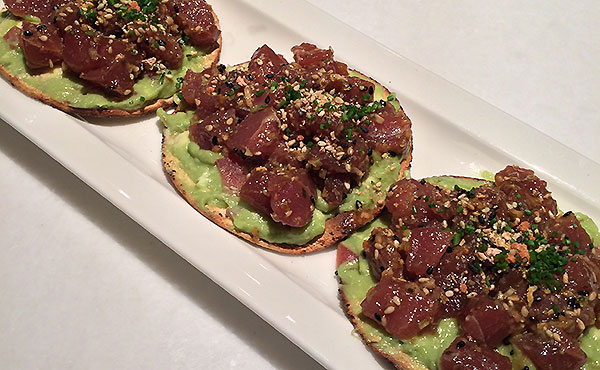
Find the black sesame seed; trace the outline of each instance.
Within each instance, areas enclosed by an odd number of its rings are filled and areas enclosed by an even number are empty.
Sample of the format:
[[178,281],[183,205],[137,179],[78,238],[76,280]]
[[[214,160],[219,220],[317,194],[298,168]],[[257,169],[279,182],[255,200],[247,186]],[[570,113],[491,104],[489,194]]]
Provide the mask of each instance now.
[[362,207],[362,201],[361,203],[358,199],[355,204],[357,209],[363,208]]
[[370,243],[374,242],[375,238],[375,235],[371,235],[369,238],[369,242],[372,242]]
[[230,81],[226,81],[225,84],[228,88],[233,88],[234,86],[232,82]]
[[27,37],[32,36],[33,34],[31,31],[27,30],[23,32],[23,35]]
[[515,350],[512,350],[509,352],[510,356],[513,356],[515,352],[513,351]]
[[381,316],[377,313],[374,313],[374,316],[377,321],[381,321],[382,320]]
[[527,365],[523,367],[523,370],[530,370],[529,365],[528,367]]
[[370,132],[367,130],[369,129],[363,126],[360,126],[361,131],[365,133],[366,133]]
[[367,152],[368,156],[371,156],[373,152],[373,149],[371,148],[369,148]]
[[339,159],[343,161],[349,158],[349,155],[347,154],[345,154]]
[[491,226],[492,221],[495,217],[496,219],[497,207],[494,207],[490,213],[490,215],[488,217],[488,225]]
[[562,217],[567,217],[571,215],[572,214],[574,213],[571,211],[567,211],[569,212],[564,213]]
[[250,81],[253,81],[253,77],[252,74],[248,74],[247,76]]
[[395,151],[390,151],[388,152],[391,157],[396,157],[397,155]]
[[221,73],[224,73],[226,69],[226,66],[224,64],[220,64],[217,66],[217,70]]
[[538,319],[536,317],[532,316],[530,316],[529,318],[529,322],[530,321],[534,323],[537,323],[538,321]]
[[586,290],[581,290],[577,293],[580,295],[584,296],[588,296],[589,294],[590,293]]
[[485,217],[482,215],[478,215],[478,218],[479,224],[484,225],[485,223]]
[[176,5],[175,3],[173,7],[176,14],[177,12],[178,14],[179,10],[177,3]]
[[457,342],[456,347],[458,349],[459,349],[465,346],[467,344],[463,341],[461,340]]
[[267,95],[266,99],[265,97],[265,104],[269,104],[271,100],[270,95]]
[[217,145],[218,143],[218,141],[217,136],[213,136],[212,139],[212,143],[213,145]]
[[453,247],[449,246],[448,247],[446,250],[447,253],[452,253],[453,251]]
[[572,309],[576,309],[581,307],[579,303],[578,302],[576,297],[570,297],[568,300],[568,306]]
[[383,107],[385,107],[387,103],[385,100],[380,100],[380,105]]
[[426,271],[427,274],[430,275],[432,274],[434,270],[434,266],[429,266]]
[[474,273],[478,273],[479,271],[479,270],[472,261],[469,261],[468,264],[467,263],[469,269]]
[[426,181],[427,180],[424,179],[420,180],[420,184],[423,185],[427,184],[426,183]]
[[383,266],[380,266],[380,272],[383,272],[385,269]]
[[163,39],[158,39],[157,41],[158,45],[163,46],[167,45],[166,44],[165,41],[161,40]]
[[370,95],[374,94],[374,90],[373,86],[369,86],[369,94],[372,94]]
[[149,40],[148,38],[144,38],[143,41],[148,47],[150,44]]
[[361,253],[363,258],[366,258],[366,253],[363,249],[362,253]]
[[274,74],[270,73],[268,74],[266,74],[265,77],[270,79],[274,77]]
[[47,26],[43,24],[38,25],[36,28],[39,32],[40,31],[44,30]]
[[114,35],[118,38],[120,38],[124,35],[124,31],[120,28],[116,28],[112,33]]

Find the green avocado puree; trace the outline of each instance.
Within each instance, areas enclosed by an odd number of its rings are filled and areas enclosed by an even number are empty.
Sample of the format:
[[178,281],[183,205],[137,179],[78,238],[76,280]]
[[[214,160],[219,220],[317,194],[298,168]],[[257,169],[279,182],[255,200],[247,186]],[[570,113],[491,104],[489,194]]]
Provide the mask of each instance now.
[[[26,66],[22,50],[17,46],[13,51],[6,40],[2,37],[14,26],[20,26],[23,21],[11,15],[7,10],[0,14],[0,64],[13,75],[52,98],[69,103],[72,107],[81,108],[96,108],[134,110],[141,108],[159,99],[169,98],[175,94],[187,69],[191,68],[196,71],[202,71],[209,62],[209,57],[203,52],[189,45],[183,45],[183,60],[182,67],[163,76],[149,77],[145,76],[134,84],[134,92],[127,98],[123,100],[115,100],[85,86],[83,81],[63,72],[59,64],[49,72],[38,74],[31,74]],[[190,54],[194,52],[198,53],[194,57]]]
[[[233,228],[251,234],[256,234],[267,242],[301,245],[310,241],[324,232],[326,220],[339,212],[352,211],[360,207],[364,209],[371,209],[375,207],[378,200],[385,198],[385,190],[378,194],[375,188],[386,189],[399,178],[402,160],[401,156],[383,158],[377,154],[373,154],[374,162],[362,184],[351,193],[347,197],[340,206],[335,208],[329,207],[318,192],[312,220],[309,224],[301,228],[293,228],[282,225],[254,211],[250,205],[236,197],[223,191],[219,173],[214,162],[222,156],[211,151],[201,149],[194,143],[190,141],[188,128],[192,122],[193,112],[180,112],[173,114],[168,114],[160,108],[157,113],[165,127],[165,147],[175,158],[178,163],[185,171],[187,176],[179,173],[178,178],[185,192],[191,195],[197,206],[202,209],[209,205],[229,209],[233,216]],[[376,83],[374,95],[375,100],[384,99],[386,95],[382,87]],[[354,76],[364,77],[354,72]],[[391,103],[397,106],[397,101]]]
[[[385,353],[394,354],[402,352],[411,357],[426,369],[439,369],[439,357],[447,347],[460,333],[456,319],[445,319],[441,321],[434,333],[427,334],[408,340],[401,340],[394,338],[378,326],[373,324],[369,319],[362,318],[363,327],[368,340],[372,342],[374,347]],[[389,227],[389,215],[384,214],[354,233],[341,243],[359,256],[358,261],[344,263],[338,267],[337,272],[342,282],[341,288],[350,305],[353,312],[360,316],[362,310],[360,304],[365,297],[368,290],[377,283],[371,274],[369,265],[366,259],[362,257],[362,245],[375,227]],[[600,369],[600,330],[593,328],[588,328],[581,339],[581,347],[589,358],[583,368],[585,370],[595,370]],[[440,176],[426,179],[430,183],[447,188],[452,188],[456,185],[467,190],[480,186],[486,182],[481,180]],[[534,365],[515,347],[511,345],[502,345],[497,349],[500,353],[510,358],[515,370],[521,370],[527,365],[531,370],[535,369]],[[598,228],[590,218],[580,213],[575,214],[596,245],[600,244],[600,236]]]

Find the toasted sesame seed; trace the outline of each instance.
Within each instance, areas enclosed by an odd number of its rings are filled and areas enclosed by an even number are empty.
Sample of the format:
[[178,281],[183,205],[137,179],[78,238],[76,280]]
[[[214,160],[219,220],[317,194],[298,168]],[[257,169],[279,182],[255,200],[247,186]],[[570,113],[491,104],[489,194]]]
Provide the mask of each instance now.
[[445,296],[449,298],[454,296],[454,292],[451,290],[449,290],[445,292]]
[[395,305],[399,306],[401,303],[401,301],[399,297],[398,296],[394,296],[392,299],[392,301]]
[[390,314],[394,312],[395,311],[395,307],[393,306],[389,306],[384,310],[384,314]]
[[585,330],[585,325],[583,321],[579,318],[577,318],[576,321],[577,325],[580,330]]

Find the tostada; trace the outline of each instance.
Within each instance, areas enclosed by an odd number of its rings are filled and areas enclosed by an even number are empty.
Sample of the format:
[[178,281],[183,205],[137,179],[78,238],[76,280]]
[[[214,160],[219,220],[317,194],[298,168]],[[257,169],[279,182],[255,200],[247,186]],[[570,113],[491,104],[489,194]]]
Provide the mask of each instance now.
[[173,96],[179,89],[187,69],[203,70],[217,61],[220,51],[221,39],[218,21],[210,5],[203,0],[5,0],[5,7],[0,14],[0,73],[17,88],[28,95],[67,112],[91,116],[128,116],[148,113],[173,103]]
[[598,369],[600,365],[598,318],[600,307],[599,297],[600,251],[593,244],[600,242],[598,228],[587,216],[570,212],[561,213],[544,182],[529,170],[509,165],[490,181],[447,176],[420,180],[401,180],[391,187],[386,200],[386,212],[373,222],[338,245],[337,261],[341,295],[347,314],[365,343],[400,369],[532,369],[545,370]]
[[174,185],[190,204],[205,216],[227,230],[260,246],[286,253],[301,254],[326,248],[374,218],[381,209],[388,187],[404,175],[410,164],[412,144],[411,124],[394,95],[377,82],[335,60],[331,49],[320,49],[311,44],[304,43],[292,48],[294,61],[290,63],[265,45],[256,50],[250,61],[233,67],[215,66],[200,73],[188,71],[183,82],[180,111],[170,115],[159,109],[159,115],[165,125],[163,147],[164,166]]

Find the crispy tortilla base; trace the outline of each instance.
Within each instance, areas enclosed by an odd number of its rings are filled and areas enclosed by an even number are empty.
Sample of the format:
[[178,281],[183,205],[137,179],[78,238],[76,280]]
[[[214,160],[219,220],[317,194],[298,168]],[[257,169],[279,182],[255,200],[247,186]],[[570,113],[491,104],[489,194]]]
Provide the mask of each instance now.
[[[377,348],[366,333],[363,327],[364,321],[369,319],[359,314],[353,310],[348,298],[341,286],[347,284],[339,278],[339,293],[343,308],[347,316],[352,323],[357,333],[360,335],[361,339],[372,351],[390,361],[397,369],[404,370],[421,370],[425,369],[422,365],[415,362],[411,357],[406,354],[401,352],[395,353],[388,353]],[[456,178],[480,180],[487,181],[487,180],[461,176],[451,176]]]
[[[154,112],[160,108],[165,108],[173,105],[173,97],[156,100],[141,108],[130,110],[106,108],[80,108],[69,105],[69,102],[58,100],[49,96],[41,90],[27,84],[27,83],[11,73],[2,65],[0,65],[0,74],[19,90],[28,96],[70,114],[92,117],[129,117],[145,115]],[[222,35],[217,41],[218,46],[207,55],[208,59],[207,67],[212,65],[218,61],[222,46]],[[211,6],[212,13],[216,22],[216,26],[220,28],[218,19]]]
[[363,328],[363,319],[355,312],[351,309],[351,305],[349,302],[342,289],[339,290],[346,315],[352,323],[363,342],[377,354],[383,357],[392,363],[397,369],[404,370],[424,370],[423,366],[417,363],[409,356],[404,353],[400,352],[394,354],[385,352],[374,346],[373,342],[369,340]]

